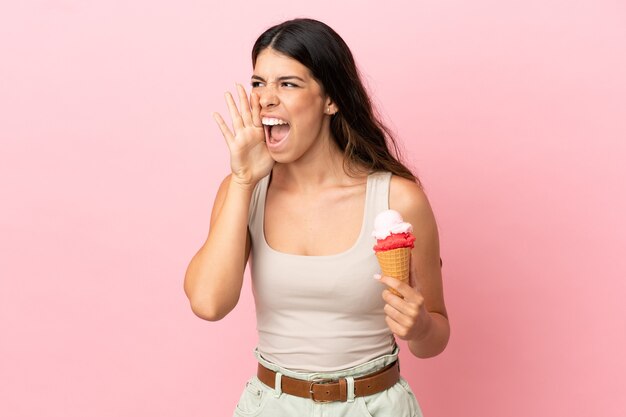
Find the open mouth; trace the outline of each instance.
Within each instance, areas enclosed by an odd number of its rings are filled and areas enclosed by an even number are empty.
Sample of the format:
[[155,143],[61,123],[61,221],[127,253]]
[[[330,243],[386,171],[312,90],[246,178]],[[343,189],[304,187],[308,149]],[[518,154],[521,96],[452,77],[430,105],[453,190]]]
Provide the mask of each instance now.
[[290,129],[289,123],[281,119],[264,117],[262,120],[262,123],[265,131],[266,141],[269,144],[277,144],[285,139],[289,133]]

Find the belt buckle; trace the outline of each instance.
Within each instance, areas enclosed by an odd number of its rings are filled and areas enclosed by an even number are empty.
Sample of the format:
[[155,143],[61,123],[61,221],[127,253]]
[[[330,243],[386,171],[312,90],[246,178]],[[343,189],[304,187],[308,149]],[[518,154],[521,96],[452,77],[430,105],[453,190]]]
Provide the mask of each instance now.
[[335,382],[335,380],[330,378],[320,378],[312,380],[310,385],[309,390],[310,399],[314,401],[316,403],[325,403],[334,402],[331,400],[319,400],[314,397],[314,393],[313,388],[314,385],[320,385],[329,384]]

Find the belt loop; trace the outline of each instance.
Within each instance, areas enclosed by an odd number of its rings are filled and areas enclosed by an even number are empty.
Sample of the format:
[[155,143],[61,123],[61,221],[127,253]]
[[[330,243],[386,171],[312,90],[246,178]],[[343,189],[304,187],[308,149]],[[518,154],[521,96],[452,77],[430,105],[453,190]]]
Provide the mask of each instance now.
[[351,403],[355,401],[355,389],[354,378],[350,376],[345,377],[345,378],[347,382],[347,402]]
[[274,392],[274,396],[275,398],[279,398],[282,393],[282,384],[281,386],[282,378],[282,373],[278,372],[276,372],[275,377]]
[[347,401],[347,381],[345,378],[341,378],[338,380],[339,386],[339,401],[343,402]]

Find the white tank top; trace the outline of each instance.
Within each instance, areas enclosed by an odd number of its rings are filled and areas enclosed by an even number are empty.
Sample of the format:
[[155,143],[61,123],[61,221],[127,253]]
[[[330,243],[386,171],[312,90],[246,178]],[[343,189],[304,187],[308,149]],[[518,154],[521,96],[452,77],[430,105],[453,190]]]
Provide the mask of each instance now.
[[279,252],[268,246],[264,233],[264,215],[266,195],[270,176],[265,177],[256,185],[251,201],[248,225],[252,242],[250,260],[253,292],[256,308],[259,353],[266,359],[288,369],[311,372],[340,370],[360,364],[382,355],[389,354],[395,349],[395,339],[386,324],[381,294],[384,287],[372,277],[381,271],[373,250],[375,242],[372,233],[376,214],[388,208],[390,172],[376,172],[368,176],[363,219],[359,237],[351,248],[339,254],[324,256],[304,256]]

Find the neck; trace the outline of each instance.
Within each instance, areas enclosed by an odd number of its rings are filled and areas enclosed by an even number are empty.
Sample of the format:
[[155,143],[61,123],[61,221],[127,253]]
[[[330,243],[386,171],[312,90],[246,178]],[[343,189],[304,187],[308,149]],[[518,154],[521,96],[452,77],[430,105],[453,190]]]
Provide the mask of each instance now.
[[313,147],[304,155],[296,161],[286,164],[277,163],[273,168],[272,181],[276,186],[294,191],[306,193],[311,192],[327,187],[340,184],[344,184],[351,179],[344,171],[343,166],[343,154],[336,144],[332,137],[330,136],[318,141],[318,145]]

